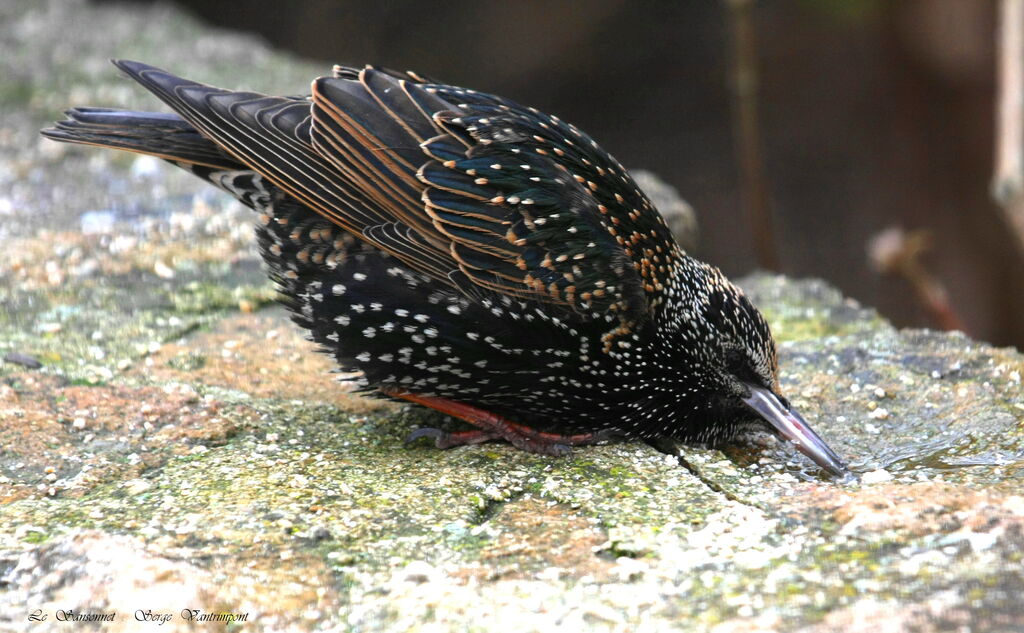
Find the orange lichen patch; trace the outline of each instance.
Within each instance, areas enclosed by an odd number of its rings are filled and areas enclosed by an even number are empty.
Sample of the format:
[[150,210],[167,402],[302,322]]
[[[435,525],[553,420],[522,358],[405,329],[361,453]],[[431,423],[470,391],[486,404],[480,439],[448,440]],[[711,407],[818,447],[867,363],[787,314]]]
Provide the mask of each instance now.
[[394,407],[389,403],[349,393],[350,387],[336,380],[336,374],[330,374],[335,365],[330,357],[317,352],[317,346],[304,339],[299,329],[290,323],[282,310],[234,315],[223,320],[212,330],[198,333],[178,342],[164,344],[158,352],[132,370],[136,374],[158,381],[180,381],[236,389],[256,397],[330,403],[350,413],[361,415]]
[[11,375],[0,393],[0,445],[4,446],[4,471],[10,474],[0,486],[0,500],[7,501],[36,493],[80,496],[96,485],[110,481],[135,477],[148,469],[160,466],[171,456],[185,454],[197,447],[220,444],[250,420],[246,409],[232,406],[227,412],[218,401],[200,398],[192,388],[131,387],[122,385],[100,386],[66,385],[61,378],[25,372]]
[[827,512],[846,531],[880,532],[894,530],[913,536],[961,530],[989,531],[999,522],[1007,521],[1024,525],[1024,497],[1013,495],[1002,495],[993,492],[949,484],[928,483],[898,485],[896,484],[867,487],[854,491],[824,487],[817,487],[798,496],[792,496],[785,500],[786,510],[798,515],[805,515],[809,512]]
[[[190,559],[181,555],[161,556],[137,537],[104,535],[94,529],[77,533],[33,551],[36,572],[30,579],[26,573],[13,578],[13,583],[20,588],[36,577],[55,588],[39,606],[49,610],[65,609],[70,613],[105,611],[131,614],[140,603],[146,606],[138,611],[174,615],[167,630],[180,631],[205,628],[185,621],[182,604],[195,611],[193,615],[229,613],[245,615],[236,628],[243,629],[253,623],[273,623],[275,630],[300,630],[308,628],[310,611],[336,612],[340,607],[341,598],[332,586],[333,576],[317,556],[309,556],[288,550],[274,551],[266,546],[257,549],[258,555],[243,551],[227,556],[220,553]],[[135,618],[119,618],[103,630],[118,632],[139,630]]]
[[498,532],[496,540],[481,551],[481,559],[485,564],[483,569],[493,576],[496,569],[505,577],[530,577],[538,571],[552,567],[557,568],[577,578],[586,575],[604,576],[612,566],[612,562],[598,557],[594,549],[608,538],[589,522],[574,513],[566,506],[559,504],[550,505],[545,501],[530,496],[505,504],[491,523]]
[[234,604],[240,604],[247,600],[257,604],[264,618],[268,616],[275,617],[280,621],[290,621],[314,608],[337,608],[340,598],[332,587],[332,572],[323,565],[323,560],[319,555],[285,547],[268,556],[266,552],[241,551],[218,562],[216,569],[218,573],[231,574],[231,578],[239,580],[235,590]]

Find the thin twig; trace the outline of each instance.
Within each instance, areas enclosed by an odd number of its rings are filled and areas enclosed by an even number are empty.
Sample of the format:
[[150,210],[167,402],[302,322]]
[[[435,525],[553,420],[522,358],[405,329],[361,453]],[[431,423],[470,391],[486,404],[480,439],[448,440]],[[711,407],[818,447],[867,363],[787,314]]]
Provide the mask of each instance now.
[[902,277],[910,283],[919,301],[931,316],[937,325],[943,329],[965,331],[965,325],[952,306],[945,285],[926,268],[921,257],[931,246],[931,236],[927,230],[919,229],[907,232],[898,227],[891,227],[874,236],[868,243],[868,253],[871,264],[880,273],[897,275]]
[[756,36],[752,12],[753,0],[727,0],[732,28],[732,52],[733,126],[736,150],[739,163],[741,200],[748,221],[753,231],[755,252],[759,266],[771,270],[779,270],[778,251],[763,169],[757,97],[758,88]]

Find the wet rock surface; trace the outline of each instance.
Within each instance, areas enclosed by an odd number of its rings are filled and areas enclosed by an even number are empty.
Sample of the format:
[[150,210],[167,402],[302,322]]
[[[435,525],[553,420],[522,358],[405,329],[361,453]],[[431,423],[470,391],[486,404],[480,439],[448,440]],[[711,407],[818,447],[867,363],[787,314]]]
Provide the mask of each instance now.
[[[826,479],[791,449],[765,437],[720,450],[687,447],[677,459],[636,443],[580,448],[564,460],[526,454],[497,443],[442,451],[402,440],[415,427],[438,422],[410,409],[353,396],[328,373],[332,366],[288,322],[258,264],[248,211],[154,160],[45,143],[34,132],[70,104],[153,106],[142,92],[118,78],[106,57],[135,57],[176,68],[212,83],[298,92],[320,68],[269,51],[255,40],[206,29],[168,7],[91,7],[79,2],[12,1],[1,6],[0,237],[0,540],[0,627],[51,631],[57,611],[116,615],[108,630],[138,630],[137,611],[171,615],[160,630],[189,630],[184,611],[239,616],[250,630],[391,630],[1001,631],[1024,630],[1024,477],[1024,356],[949,333],[899,330],[823,283],[757,275],[739,281],[770,319],[781,345],[782,385],[793,402],[861,477],[844,485]],[[46,622],[28,620],[35,610],[50,614]]]

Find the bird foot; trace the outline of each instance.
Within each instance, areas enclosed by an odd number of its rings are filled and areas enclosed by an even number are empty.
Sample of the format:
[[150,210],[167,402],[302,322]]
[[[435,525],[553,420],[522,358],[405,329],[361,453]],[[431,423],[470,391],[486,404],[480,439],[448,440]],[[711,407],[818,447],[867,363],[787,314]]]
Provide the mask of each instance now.
[[501,435],[489,431],[477,430],[450,432],[435,428],[424,427],[416,429],[409,434],[404,443],[408,444],[424,437],[432,438],[436,447],[440,449],[446,449],[463,445],[472,445],[494,440],[502,439]]
[[572,446],[591,444],[607,437],[608,433],[589,433],[573,435],[562,435],[538,431],[527,426],[512,422],[500,416],[472,406],[441,398],[413,394],[387,388],[380,390],[385,394],[431,408],[474,425],[479,430],[455,432],[447,432],[431,428],[416,429],[407,439],[407,443],[423,437],[433,437],[436,447],[443,448],[481,443],[492,440],[503,439],[519,449],[533,453],[559,457],[570,455]]

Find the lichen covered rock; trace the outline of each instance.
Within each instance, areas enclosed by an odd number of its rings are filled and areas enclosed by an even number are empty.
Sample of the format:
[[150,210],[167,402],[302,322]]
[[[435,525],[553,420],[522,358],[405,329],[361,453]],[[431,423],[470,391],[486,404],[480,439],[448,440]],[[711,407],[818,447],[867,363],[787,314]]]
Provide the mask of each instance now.
[[[843,485],[826,479],[790,448],[763,436],[720,450],[686,447],[674,458],[637,443],[579,448],[564,460],[525,454],[502,443],[443,450],[403,441],[411,429],[431,421],[413,410],[352,396],[328,374],[331,366],[288,322],[253,252],[249,212],[158,162],[42,143],[34,132],[70,103],[143,105],[144,95],[118,79],[104,59],[119,55],[180,67],[207,81],[297,91],[316,70],[233,34],[211,31],[167,7],[92,7],[80,2],[12,1],[0,8],[5,46],[0,77],[0,236],[0,412],[0,572],[6,592],[0,603],[0,622],[51,631],[57,610],[117,615],[110,630],[137,630],[136,610],[172,615],[160,630],[191,630],[183,609],[209,614],[247,613],[246,630],[632,630],[731,631],[940,630],[1005,631],[1024,629],[1024,499],[1021,488],[1024,447],[1024,356],[952,333],[899,330],[822,282],[759,275],[740,280],[780,338],[783,390],[861,478]],[[47,621],[28,621],[34,610],[49,614]]]

